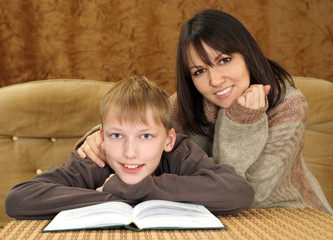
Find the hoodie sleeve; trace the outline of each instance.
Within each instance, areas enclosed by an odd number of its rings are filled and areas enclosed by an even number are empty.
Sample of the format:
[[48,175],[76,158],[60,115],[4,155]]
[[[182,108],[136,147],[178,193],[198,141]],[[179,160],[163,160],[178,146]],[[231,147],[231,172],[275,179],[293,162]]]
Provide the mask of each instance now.
[[160,175],[150,176],[146,178],[141,182],[135,185],[128,185],[124,183],[117,177],[112,178],[104,187],[104,191],[108,192],[120,198],[129,199],[142,199],[140,200],[160,199],[201,204],[205,206],[215,214],[221,215],[234,214],[251,207],[253,203],[254,196],[254,192],[252,188],[245,179],[236,173],[233,167],[222,164],[215,164],[212,158],[208,157],[204,151],[192,141],[186,137],[178,135],[176,144],[173,151],[165,154],[161,167],[162,170]]
[[122,200],[106,192],[97,192],[95,189],[103,184],[105,180],[113,171],[109,168],[101,168],[96,165],[89,159],[81,159],[75,150],[70,155],[67,163],[58,168],[54,168],[48,172],[41,174],[31,180],[19,184],[13,187],[7,196],[5,202],[6,211],[9,216],[18,219],[52,219],[59,211],[75,208],[116,200]]

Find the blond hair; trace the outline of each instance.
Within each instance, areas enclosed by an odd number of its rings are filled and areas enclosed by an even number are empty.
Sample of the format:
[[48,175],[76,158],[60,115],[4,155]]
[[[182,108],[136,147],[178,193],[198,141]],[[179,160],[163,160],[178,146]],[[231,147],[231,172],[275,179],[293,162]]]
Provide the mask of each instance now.
[[147,111],[150,110],[154,119],[155,123],[160,124],[165,127],[168,132],[172,127],[172,109],[168,94],[164,90],[160,88],[153,82],[142,76],[143,77],[130,77],[114,83],[113,85],[102,101],[100,108],[100,116],[102,127],[108,112],[111,112],[120,122],[139,123],[147,124]]

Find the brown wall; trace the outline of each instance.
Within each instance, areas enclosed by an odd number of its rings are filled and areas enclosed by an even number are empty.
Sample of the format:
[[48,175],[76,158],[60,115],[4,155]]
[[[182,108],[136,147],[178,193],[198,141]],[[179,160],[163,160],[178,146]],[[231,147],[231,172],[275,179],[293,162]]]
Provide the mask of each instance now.
[[136,75],[146,75],[171,93],[175,90],[175,62],[177,38],[183,22],[199,10],[206,8],[216,8],[230,13],[243,22],[257,40],[267,57],[277,61],[293,75],[317,77],[333,81],[333,0],[239,0],[235,1],[225,0],[91,0],[10,0],[0,0],[0,87],[16,83],[42,79],[63,78],[79,78],[109,81],[116,81],[125,76]]

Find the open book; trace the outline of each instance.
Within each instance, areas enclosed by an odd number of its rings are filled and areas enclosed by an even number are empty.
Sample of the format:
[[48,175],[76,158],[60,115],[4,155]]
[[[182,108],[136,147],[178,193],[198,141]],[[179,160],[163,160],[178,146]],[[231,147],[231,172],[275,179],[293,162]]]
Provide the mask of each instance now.
[[208,209],[201,205],[168,201],[164,200],[148,200],[137,205],[133,208],[128,204],[121,202],[109,202],[75,209],[62,211],[56,215],[54,219],[42,230],[43,232],[54,231],[60,231],[86,229],[91,229],[115,227],[124,227],[131,230],[160,229],[223,229],[225,227],[218,218],[213,215]]

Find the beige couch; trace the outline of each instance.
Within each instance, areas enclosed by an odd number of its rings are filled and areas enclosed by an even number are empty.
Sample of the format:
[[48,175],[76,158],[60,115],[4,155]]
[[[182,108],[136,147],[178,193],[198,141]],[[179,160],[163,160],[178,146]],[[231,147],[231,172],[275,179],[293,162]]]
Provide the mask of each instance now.
[[[58,166],[66,160],[76,141],[88,130],[99,123],[98,113],[100,101],[112,83],[108,82],[85,80],[47,80],[18,84],[0,88],[0,227],[5,225],[11,219],[5,215],[4,199],[11,187],[18,183],[32,178],[41,172],[46,171],[51,166]],[[310,111],[306,132],[306,142],[304,152],[304,156],[308,165],[320,182],[331,205],[333,204],[333,83],[318,79],[296,77],[295,80],[297,85],[303,92],[308,100]]]

